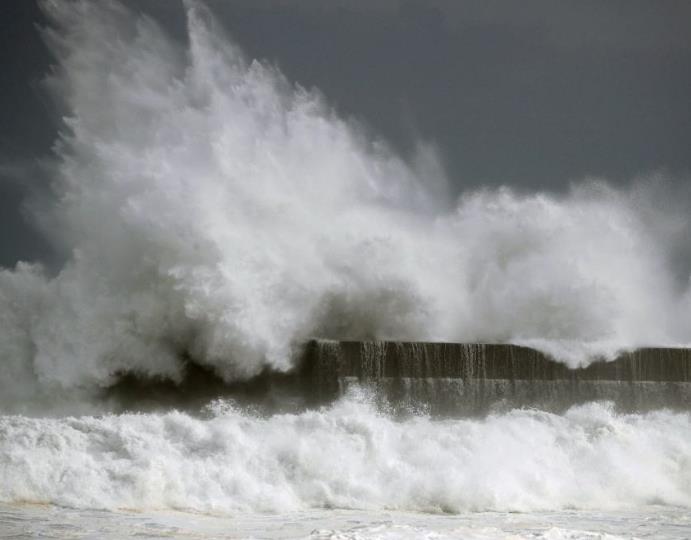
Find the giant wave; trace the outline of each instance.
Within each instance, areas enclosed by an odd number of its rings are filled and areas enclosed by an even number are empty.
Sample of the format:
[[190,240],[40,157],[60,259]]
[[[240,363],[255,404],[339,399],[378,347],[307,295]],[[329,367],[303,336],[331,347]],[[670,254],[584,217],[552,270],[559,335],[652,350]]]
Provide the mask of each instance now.
[[450,209],[450,188],[434,148],[422,142],[416,155],[404,158],[353,122],[339,118],[318,92],[289,83],[274,65],[248,59],[217,25],[203,4],[186,0],[188,44],[175,44],[150,18],[132,13],[117,3],[49,2],[42,4],[51,24],[43,32],[57,63],[47,82],[64,115],[52,162],[55,173],[53,195],[36,203],[35,219],[64,256],[64,265],[54,276],[37,264],[22,263],[0,271],[0,406],[90,398],[125,374],[181,380],[185,356],[229,381],[247,379],[265,370],[290,370],[299,346],[309,337],[512,342],[534,345],[573,365],[640,345],[686,344],[691,340],[691,298],[686,267],[681,275],[673,263],[690,225],[683,206],[660,205],[659,182],[620,191],[595,180],[576,185],[566,194],[521,194],[505,189],[464,192]]

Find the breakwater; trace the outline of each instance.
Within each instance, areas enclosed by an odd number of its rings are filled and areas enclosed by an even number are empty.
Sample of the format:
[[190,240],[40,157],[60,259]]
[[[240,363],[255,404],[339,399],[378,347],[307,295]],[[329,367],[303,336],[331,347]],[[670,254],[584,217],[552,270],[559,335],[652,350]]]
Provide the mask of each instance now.
[[103,397],[112,403],[115,410],[166,410],[172,407],[194,411],[216,398],[229,398],[240,405],[267,412],[296,412],[330,403],[357,387],[365,389],[380,405],[398,411],[423,411],[435,415],[474,415],[516,407],[532,407],[558,412],[576,404],[591,401],[613,401],[621,411],[642,411],[660,408],[691,410],[691,348],[645,348],[622,353],[614,361],[599,361],[575,370],[532,348],[507,344],[474,344],[421,342],[312,340],[303,347],[295,369],[287,373],[266,371],[248,381],[225,382],[211,367],[199,365],[187,357],[184,377],[179,381],[142,378],[132,374],[124,374],[116,384],[104,390]]
[[434,414],[473,414],[504,407],[531,406],[558,411],[577,403],[596,400],[610,400],[623,410],[642,410],[664,407],[691,409],[691,350],[682,348],[644,348],[622,353],[613,361],[597,361],[584,368],[572,369],[537,350],[528,347],[506,344],[478,344],[375,341],[367,342],[314,340],[307,345],[302,370],[302,378],[310,382],[303,386],[313,388],[318,400],[329,400],[343,394],[355,385],[371,389],[373,397],[397,408],[423,409]]

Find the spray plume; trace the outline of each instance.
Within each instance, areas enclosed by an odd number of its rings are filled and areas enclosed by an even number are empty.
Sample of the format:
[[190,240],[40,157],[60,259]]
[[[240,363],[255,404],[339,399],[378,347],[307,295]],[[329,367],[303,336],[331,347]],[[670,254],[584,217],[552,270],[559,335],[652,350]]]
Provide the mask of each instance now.
[[211,14],[199,3],[186,1],[188,44],[183,48],[169,39],[150,18],[132,14],[118,3],[45,2],[50,27],[43,32],[57,62],[49,86],[65,111],[63,127],[55,146],[54,198],[37,217],[66,255],[64,267],[53,277],[36,265],[21,263],[13,270],[0,270],[0,356],[4,372],[0,382],[2,402],[31,399],[61,390],[103,388],[123,372],[180,379],[182,354],[210,367],[227,380],[246,379],[265,369],[288,370],[301,343],[309,337],[518,342],[536,346],[573,365],[643,344],[678,344],[691,342],[689,282],[680,284],[670,264],[676,240],[689,226],[683,213],[657,214],[647,188],[617,191],[601,183],[583,183],[564,196],[516,194],[507,188],[463,194],[450,211],[442,195],[444,179],[432,150],[408,161],[333,112],[318,93],[289,83],[275,67],[247,59],[216,25]]

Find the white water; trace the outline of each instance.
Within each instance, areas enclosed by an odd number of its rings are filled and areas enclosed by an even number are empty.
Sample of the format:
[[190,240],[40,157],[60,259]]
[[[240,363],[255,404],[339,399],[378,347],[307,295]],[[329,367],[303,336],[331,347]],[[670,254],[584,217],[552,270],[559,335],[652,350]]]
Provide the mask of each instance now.
[[54,197],[35,202],[35,218],[66,258],[56,276],[28,263],[0,271],[0,411],[38,413],[49,416],[0,415],[0,530],[17,535],[112,538],[127,536],[345,538],[616,538],[632,535],[688,538],[691,502],[691,425],[689,414],[666,411],[621,415],[602,402],[583,405],[560,415],[520,409],[479,419],[395,418],[377,410],[362,396],[350,395],[328,408],[291,415],[260,416],[219,401],[199,416],[175,411],[154,414],[88,415],[108,409],[95,395],[124,372],[180,379],[183,352],[228,380],[247,378],[266,368],[289,370],[296,348],[308,337],[520,342],[537,346],[574,365],[640,345],[682,345],[691,342],[691,300],[687,268],[679,264],[690,228],[682,197],[658,181],[619,191],[601,182],[576,184],[567,195],[518,194],[506,189],[465,193],[451,206],[443,171],[432,148],[421,143],[418,155],[402,158],[350,122],[338,118],[318,93],[293,86],[273,67],[250,61],[219,31],[204,7],[187,1],[189,47],[171,42],[152,21],[127,12],[113,2],[45,2],[52,25],[45,35],[58,64],[49,83],[66,116],[54,157]]
[[689,270],[672,267],[689,232],[684,206],[664,205],[659,182],[619,192],[599,182],[576,185],[567,195],[517,194],[507,189],[466,193],[449,209],[445,178],[433,149],[422,144],[417,155],[405,160],[351,123],[338,118],[318,93],[292,85],[273,67],[248,59],[218,29],[202,5],[186,2],[189,46],[174,45],[153,22],[112,3],[45,2],[51,25],[45,36],[58,64],[49,85],[64,111],[64,124],[55,149],[54,198],[36,202],[36,219],[67,258],[60,273],[49,277],[39,266],[24,264],[0,272],[0,401],[5,408],[20,408],[44,399],[80,401],[124,371],[179,379],[183,351],[229,380],[250,377],[265,367],[288,370],[297,346],[309,337],[521,342],[537,346],[572,364],[642,344],[675,345],[691,342]]
[[588,404],[559,415],[522,409],[477,420],[436,420],[418,416],[401,422],[375,410],[363,396],[354,394],[326,409],[299,414],[260,417],[218,401],[202,418],[179,413],[90,416],[46,419],[11,416],[0,417],[0,531],[19,537],[90,538],[155,537],[194,538],[483,539],[546,539],[687,538],[691,532],[691,425],[689,414],[663,411],[618,416],[607,404]]
[[0,418],[0,502],[45,503],[75,508],[174,510],[227,514],[235,512],[290,512],[321,508],[419,511],[423,512],[532,511],[580,509],[603,510],[639,509],[651,505],[691,508],[691,424],[688,413],[658,412],[618,416],[605,404],[590,404],[574,408],[563,415],[527,410],[517,410],[481,420],[435,420],[418,416],[401,422],[376,412],[367,402],[350,396],[328,409],[299,414],[258,417],[218,404],[210,418],[200,419],[179,412],[48,419],[7,416]]
[[518,514],[490,512],[461,515],[421,514],[392,511],[381,512],[322,510],[276,514],[239,514],[228,517],[163,511],[153,512],[115,512],[73,510],[51,507],[0,505],[0,524],[10,537],[95,538],[101,540],[120,539],[124,537],[153,538],[224,538],[346,540],[428,539],[433,540],[461,539],[466,540],[618,540],[623,538],[688,539],[691,515],[688,511],[651,507],[643,511],[599,512],[539,512]]

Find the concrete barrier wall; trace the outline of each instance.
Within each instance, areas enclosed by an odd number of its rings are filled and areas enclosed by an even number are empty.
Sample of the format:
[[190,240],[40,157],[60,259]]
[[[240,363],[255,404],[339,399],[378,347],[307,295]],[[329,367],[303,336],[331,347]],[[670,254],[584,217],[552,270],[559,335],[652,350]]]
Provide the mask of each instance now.
[[624,353],[613,361],[592,363],[587,368],[573,369],[532,348],[505,344],[473,344],[410,342],[367,342],[315,340],[307,345],[302,373],[307,387],[311,387],[318,399],[327,400],[342,394],[355,385],[371,388],[377,397],[390,403],[415,408],[423,407],[434,413],[479,413],[501,404],[507,407],[522,406],[536,406],[552,410],[562,409],[581,402],[595,400],[611,400],[626,411],[663,407],[691,409],[691,350],[678,348],[646,348]]
[[316,340],[309,343],[307,352],[308,362],[321,378],[357,377],[364,379],[373,379],[385,377],[489,379],[530,380],[590,380],[691,382],[691,349],[673,348],[644,348],[622,354],[613,361],[601,361],[590,364],[587,368],[572,369],[537,350],[522,346],[503,344],[475,344],[383,341],[375,342],[337,341]]
[[597,362],[583,369],[571,369],[530,348],[512,345],[392,342],[368,342],[316,340],[306,343],[299,368],[288,373],[267,372],[249,381],[226,383],[210,368],[187,362],[186,375],[181,382],[137,377],[133,374],[125,375],[114,385],[103,390],[103,398],[111,403],[116,410],[154,410],[158,407],[197,410],[214,398],[227,397],[240,404],[268,412],[291,412],[330,403],[356,387],[368,389],[375,400],[387,407],[405,411],[413,410],[448,416],[483,414],[498,407],[507,408],[525,406],[560,411],[574,404],[595,400],[611,400],[622,410],[635,411],[664,407],[691,410],[691,349],[646,348],[623,354],[613,362]]

